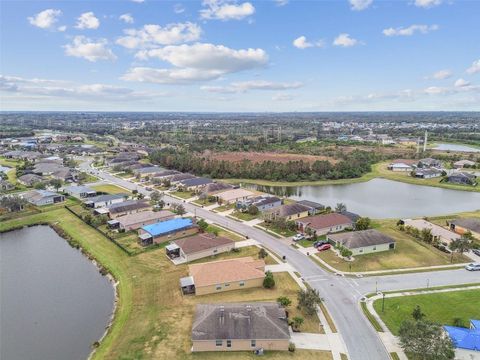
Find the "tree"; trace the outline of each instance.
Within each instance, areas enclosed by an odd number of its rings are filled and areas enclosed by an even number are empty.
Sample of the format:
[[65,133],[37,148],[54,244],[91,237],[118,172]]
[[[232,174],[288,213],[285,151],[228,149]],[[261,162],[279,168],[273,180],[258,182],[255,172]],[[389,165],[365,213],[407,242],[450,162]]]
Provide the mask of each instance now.
[[347,211],[347,208],[345,204],[343,203],[337,203],[335,208],[335,212],[340,213]]
[[268,256],[268,252],[263,248],[262,247],[259,251],[258,255],[260,259],[263,259],[267,257]]
[[345,258],[348,258],[352,256],[353,252],[347,248],[342,246],[340,249],[340,255]]
[[453,254],[456,252],[460,254],[467,252],[472,248],[473,244],[472,240],[469,239],[463,235],[458,239],[452,240],[450,244],[449,243],[449,248],[452,252],[451,260],[453,261]]
[[43,182],[37,182],[32,186],[36,189],[40,190],[44,190],[46,187],[45,183]]
[[303,324],[304,320],[302,317],[297,316],[292,319],[293,321],[293,327],[295,330],[299,330],[300,326]]
[[309,288],[305,290],[299,290],[297,294],[298,304],[298,308],[304,308],[307,314],[311,315],[315,314],[317,306],[323,301],[319,294],[318,290]]
[[371,221],[369,217],[361,217],[356,221],[355,226],[356,230],[366,230],[370,228]]
[[285,307],[285,308],[291,305],[292,301],[287,297],[283,296],[277,298],[277,303],[283,307]]
[[412,317],[417,321],[421,320],[426,316],[422,311],[419,305],[416,305],[416,306],[412,312]]
[[163,198],[163,193],[161,193],[158,191],[153,191],[150,195],[151,200],[157,203]]
[[423,228],[420,232],[420,237],[422,240],[423,241],[427,243],[431,243],[433,239],[433,238],[432,234],[431,229]]
[[207,229],[209,225],[208,224],[204,219],[201,219],[197,221],[197,224],[202,232],[205,232]]
[[53,186],[54,187],[57,192],[58,190],[62,185],[64,183],[59,179],[52,179],[49,181],[49,185]]
[[445,336],[442,326],[437,324],[422,320],[417,321],[407,320],[401,323],[399,331],[400,345],[410,359],[421,360],[447,360],[454,359],[455,354],[452,342],[448,336]]
[[275,287],[275,280],[272,272],[271,271],[267,271],[265,274],[265,277],[263,283],[263,287],[269,289]]
[[176,208],[176,213],[181,216],[185,214],[186,212],[184,206],[181,204],[179,204]]
[[259,213],[259,209],[254,205],[250,205],[247,210],[248,214],[252,215],[253,216],[257,215]]
[[0,200],[0,207],[4,208],[11,212],[17,212],[23,210],[23,207],[27,204],[26,200],[16,195],[11,195],[13,196],[3,196]]

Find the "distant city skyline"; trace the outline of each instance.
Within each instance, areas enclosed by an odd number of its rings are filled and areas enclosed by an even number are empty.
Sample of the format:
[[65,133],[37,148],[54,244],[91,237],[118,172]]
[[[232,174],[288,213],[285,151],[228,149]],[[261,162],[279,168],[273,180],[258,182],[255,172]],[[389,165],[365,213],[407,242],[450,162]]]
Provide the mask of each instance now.
[[395,1],[364,0],[314,1],[277,0],[265,1],[232,1],[228,0],[180,1],[129,0],[121,1],[0,1],[1,13],[0,110],[117,111],[152,111],[247,112],[382,111],[480,111],[480,28],[478,21],[480,2],[451,0],[417,0]]

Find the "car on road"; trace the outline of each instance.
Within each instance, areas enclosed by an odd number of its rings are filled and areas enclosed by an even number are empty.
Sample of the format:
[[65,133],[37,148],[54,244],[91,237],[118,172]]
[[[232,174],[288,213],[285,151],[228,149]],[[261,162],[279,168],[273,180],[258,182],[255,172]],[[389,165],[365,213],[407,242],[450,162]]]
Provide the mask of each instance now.
[[332,247],[331,246],[330,244],[324,244],[318,247],[317,248],[318,251],[323,251],[328,250]]
[[471,263],[465,266],[465,268],[466,270],[471,271],[480,271],[480,263]]
[[480,256],[480,249],[473,249],[472,251],[475,255]]
[[306,239],[305,238],[305,235],[300,233],[297,234],[291,239],[296,242],[302,240]]
[[319,240],[321,241],[317,241],[312,245],[316,248],[329,243],[327,242],[329,241],[323,240]]

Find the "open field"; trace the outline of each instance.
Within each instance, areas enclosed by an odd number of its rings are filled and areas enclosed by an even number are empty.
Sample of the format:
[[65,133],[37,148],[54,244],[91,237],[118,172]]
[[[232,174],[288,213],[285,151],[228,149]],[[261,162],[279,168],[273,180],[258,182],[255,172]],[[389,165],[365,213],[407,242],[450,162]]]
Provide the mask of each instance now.
[[215,230],[218,234],[218,236],[221,236],[226,237],[235,241],[242,241],[246,239],[244,237],[240,235],[224,229],[218,226],[211,224],[210,223],[207,229],[207,232],[213,233]]
[[250,161],[253,163],[260,163],[266,161],[285,163],[291,161],[299,161],[301,160],[305,162],[312,163],[319,160],[324,160],[329,161],[334,164],[338,161],[333,158],[334,157],[323,156],[305,155],[299,154],[268,152],[225,152],[221,153],[215,153],[208,156],[209,159],[232,162],[241,162],[245,160]]
[[[255,259],[259,259],[259,254],[260,248],[256,246],[247,246],[249,247],[244,247],[236,249],[236,251],[232,251],[219,254],[205,258],[199,259],[191,262],[188,264],[203,263],[212,261],[216,261],[230,259],[243,257],[250,256]],[[278,264],[271,256],[267,256],[264,260],[265,260],[266,265],[271,265]]]
[[[375,220],[372,225],[375,228],[396,240],[396,249],[388,251],[356,256],[354,261],[346,261],[335,255],[334,251],[325,251],[315,254],[321,259],[338,270],[357,272],[411,268],[452,264],[450,254],[446,254],[430,245],[417,240],[407,234],[396,229],[396,225],[394,220]],[[453,263],[465,263],[470,261],[465,256],[456,254],[453,259]]]
[[194,192],[184,191],[186,192],[180,191],[175,191],[177,192],[172,192],[170,195],[178,197],[184,199],[190,199],[190,198],[195,196],[195,194]]
[[128,193],[130,192],[127,189],[121,188],[115,185],[110,184],[106,184],[104,185],[100,185],[92,186],[93,189],[99,192],[104,192],[109,194]]
[[475,290],[463,290],[439,293],[385,298],[385,310],[382,314],[382,300],[380,299],[375,301],[374,308],[390,330],[397,336],[401,322],[406,319],[411,318],[411,314],[416,305],[420,305],[422,312],[426,315],[426,319],[444,325],[454,325],[454,318],[460,318],[464,326],[468,326],[469,319],[480,319],[480,306],[478,306],[478,300],[480,297],[480,290]]
[[[190,332],[195,303],[209,301],[258,301],[273,300],[282,295],[288,296],[296,302],[297,284],[286,274],[274,274],[278,285],[274,290],[261,289],[245,289],[248,291],[235,291],[202,297],[182,296],[178,286],[178,279],[188,273],[185,265],[176,267],[165,257],[163,249],[157,249],[134,256],[129,256],[95,230],[87,226],[80,220],[63,208],[58,208],[54,210],[0,223],[0,231],[30,224],[43,223],[55,223],[59,226],[114,275],[119,282],[118,288],[119,298],[115,319],[109,332],[98,348],[92,359],[233,359],[254,359],[251,353],[242,353],[190,354]],[[331,359],[331,352],[302,351],[298,350],[294,353],[282,352],[267,353],[265,358],[282,360],[287,359]],[[305,318],[304,331],[318,329],[318,320]],[[297,310],[291,305],[291,316],[295,316]]]

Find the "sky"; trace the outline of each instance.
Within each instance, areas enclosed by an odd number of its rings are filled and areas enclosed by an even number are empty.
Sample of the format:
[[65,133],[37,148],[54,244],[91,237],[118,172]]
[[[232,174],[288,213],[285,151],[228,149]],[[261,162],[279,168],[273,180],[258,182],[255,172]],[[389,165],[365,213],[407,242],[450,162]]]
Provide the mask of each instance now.
[[480,111],[480,1],[442,0],[342,0],[320,1],[280,0],[249,1],[237,0],[172,1],[138,0],[42,1],[0,0],[0,110],[117,111],[287,112],[294,111]]

